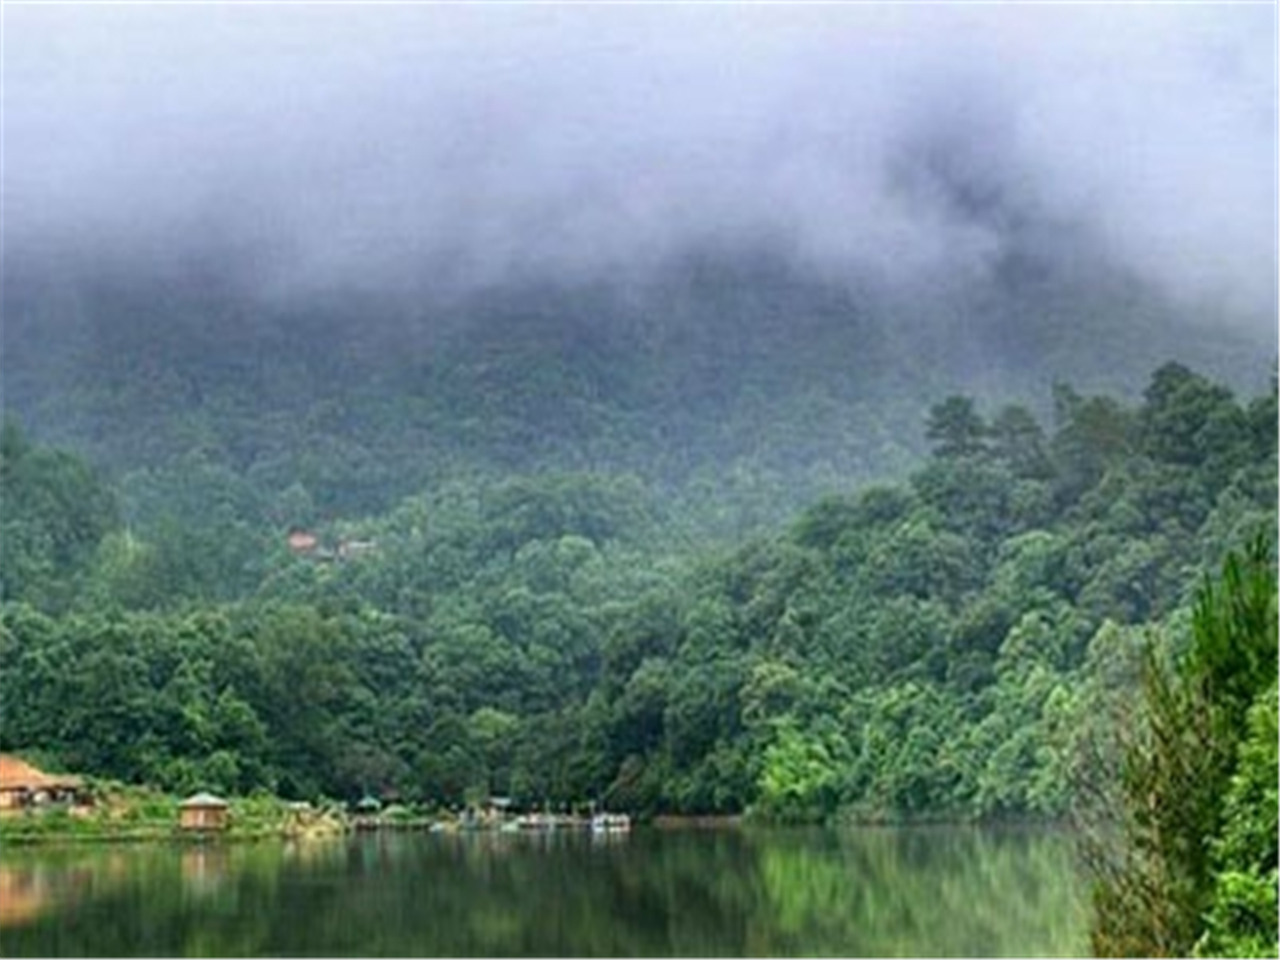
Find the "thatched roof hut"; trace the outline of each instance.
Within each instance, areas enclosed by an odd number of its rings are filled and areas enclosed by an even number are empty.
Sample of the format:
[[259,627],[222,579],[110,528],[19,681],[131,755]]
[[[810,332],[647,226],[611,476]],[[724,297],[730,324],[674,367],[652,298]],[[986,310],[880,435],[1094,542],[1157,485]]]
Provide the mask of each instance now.
[[38,804],[57,801],[77,801],[83,788],[83,779],[79,776],[60,774],[48,774],[10,754],[0,754],[0,809],[19,809]]

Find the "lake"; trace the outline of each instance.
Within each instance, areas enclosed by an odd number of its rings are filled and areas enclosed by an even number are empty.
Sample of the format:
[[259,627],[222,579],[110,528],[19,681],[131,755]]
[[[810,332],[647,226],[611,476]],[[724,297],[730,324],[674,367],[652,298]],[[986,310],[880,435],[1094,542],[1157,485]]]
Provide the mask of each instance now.
[[1081,956],[1088,948],[1086,899],[1067,834],[1049,831],[942,828],[823,830],[819,829],[637,829],[628,835],[370,833],[310,841],[4,849],[0,858],[0,952],[7,956],[291,955],[296,956],[816,956]]

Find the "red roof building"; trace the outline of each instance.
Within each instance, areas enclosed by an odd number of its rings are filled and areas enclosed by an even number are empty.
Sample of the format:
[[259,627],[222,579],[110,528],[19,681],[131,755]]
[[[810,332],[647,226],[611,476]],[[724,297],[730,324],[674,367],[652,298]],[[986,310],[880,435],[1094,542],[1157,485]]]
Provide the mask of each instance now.
[[301,530],[294,530],[288,535],[287,542],[290,550],[296,554],[308,554],[313,552],[317,549],[319,542],[317,537],[312,533]]

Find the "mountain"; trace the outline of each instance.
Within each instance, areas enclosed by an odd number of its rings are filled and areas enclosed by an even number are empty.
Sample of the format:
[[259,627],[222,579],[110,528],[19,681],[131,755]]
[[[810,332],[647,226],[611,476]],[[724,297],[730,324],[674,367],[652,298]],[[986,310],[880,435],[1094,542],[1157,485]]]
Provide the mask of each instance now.
[[379,295],[354,290],[304,298],[255,288],[243,264],[210,255],[148,270],[134,264],[16,263],[4,290],[4,403],[38,439],[73,448],[123,482],[125,514],[139,522],[176,508],[172,488],[187,485],[195,461],[255,490],[242,518],[258,523],[270,516],[270,500],[293,490],[329,517],[375,512],[450,478],[560,469],[633,474],[696,510],[717,499],[731,512],[711,532],[730,536],[779,520],[818,495],[902,475],[920,459],[924,413],[939,397],[961,391],[991,405],[1016,400],[1045,416],[1055,381],[1132,398],[1156,364],[1181,360],[1247,394],[1263,386],[1276,350],[1274,338],[1189,311],[1117,271],[1023,251],[1004,258],[988,276],[960,284],[924,279],[910,291],[868,279],[817,278],[771,250],[692,253],[644,279],[515,281],[459,294]]

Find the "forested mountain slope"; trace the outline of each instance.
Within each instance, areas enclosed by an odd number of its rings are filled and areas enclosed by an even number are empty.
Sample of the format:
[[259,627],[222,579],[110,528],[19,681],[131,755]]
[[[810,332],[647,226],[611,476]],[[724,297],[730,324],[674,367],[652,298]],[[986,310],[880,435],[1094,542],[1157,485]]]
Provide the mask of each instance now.
[[153,268],[65,259],[55,268],[17,260],[7,273],[4,294],[4,402],[34,436],[80,452],[117,482],[125,521],[142,528],[170,516],[188,524],[217,511],[255,528],[282,522],[306,523],[385,511],[401,498],[453,479],[547,470],[633,473],[683,506],[684,518],[720,540],[770,528],[821,494],[850,491],[867,480],[901,479],[926,451],[920,424],[936,398],[961,391],[995,405],[1017,399],[1047,419],[1055,380],[1133,398],[1151,369],[1172,357],[1250,393],[1262,389],[1275,343],[1165,299],[1111,267],[1072,273],[1054,259],[1013,253],[992,277],[957,288],[919,285],[910,293],[868,281],[820,279],[767,252],[689,254],[647,281],[515,281],[458,294],[382,295],[356,291],[316,298],[262,292],[246,266],[212,253]]
[[119,490],[73,457],[33,445],[10,425],[3,440],[5,625],[0,637],[0,746],[37,750],[77,769],[185,789],[270,787],[291,796],[355,795],[366,789],[455,805],[487,791],[556,804],[591,798],[634,811],[753,812],[775,818],[1061,815],[1066,809],[1074,743],[1099,722],[1101,699],[1129,689],[1134,645],[1154,623],[1164,644],[1184,643],[1189,604],[1200,579],[1253,532],[1276,526],[1276,389],[1249,400],[1176,363],[1157,369],[1136,405],[1059,386],[1050,429],[1017,404],[987,409],[960,395],[934,403],[924,423],[931,456],[905,480],[815,502],[785,530],[734,548],[708,547],[660,488],[635,477],[583,471],[473,477],[432,486],[378,515],[319,523],[317,548],[294,552],[284,543],[289,524],[250,530],[234,514],[190,528],[174,518],[144,534],[125,526],[113,504]]

